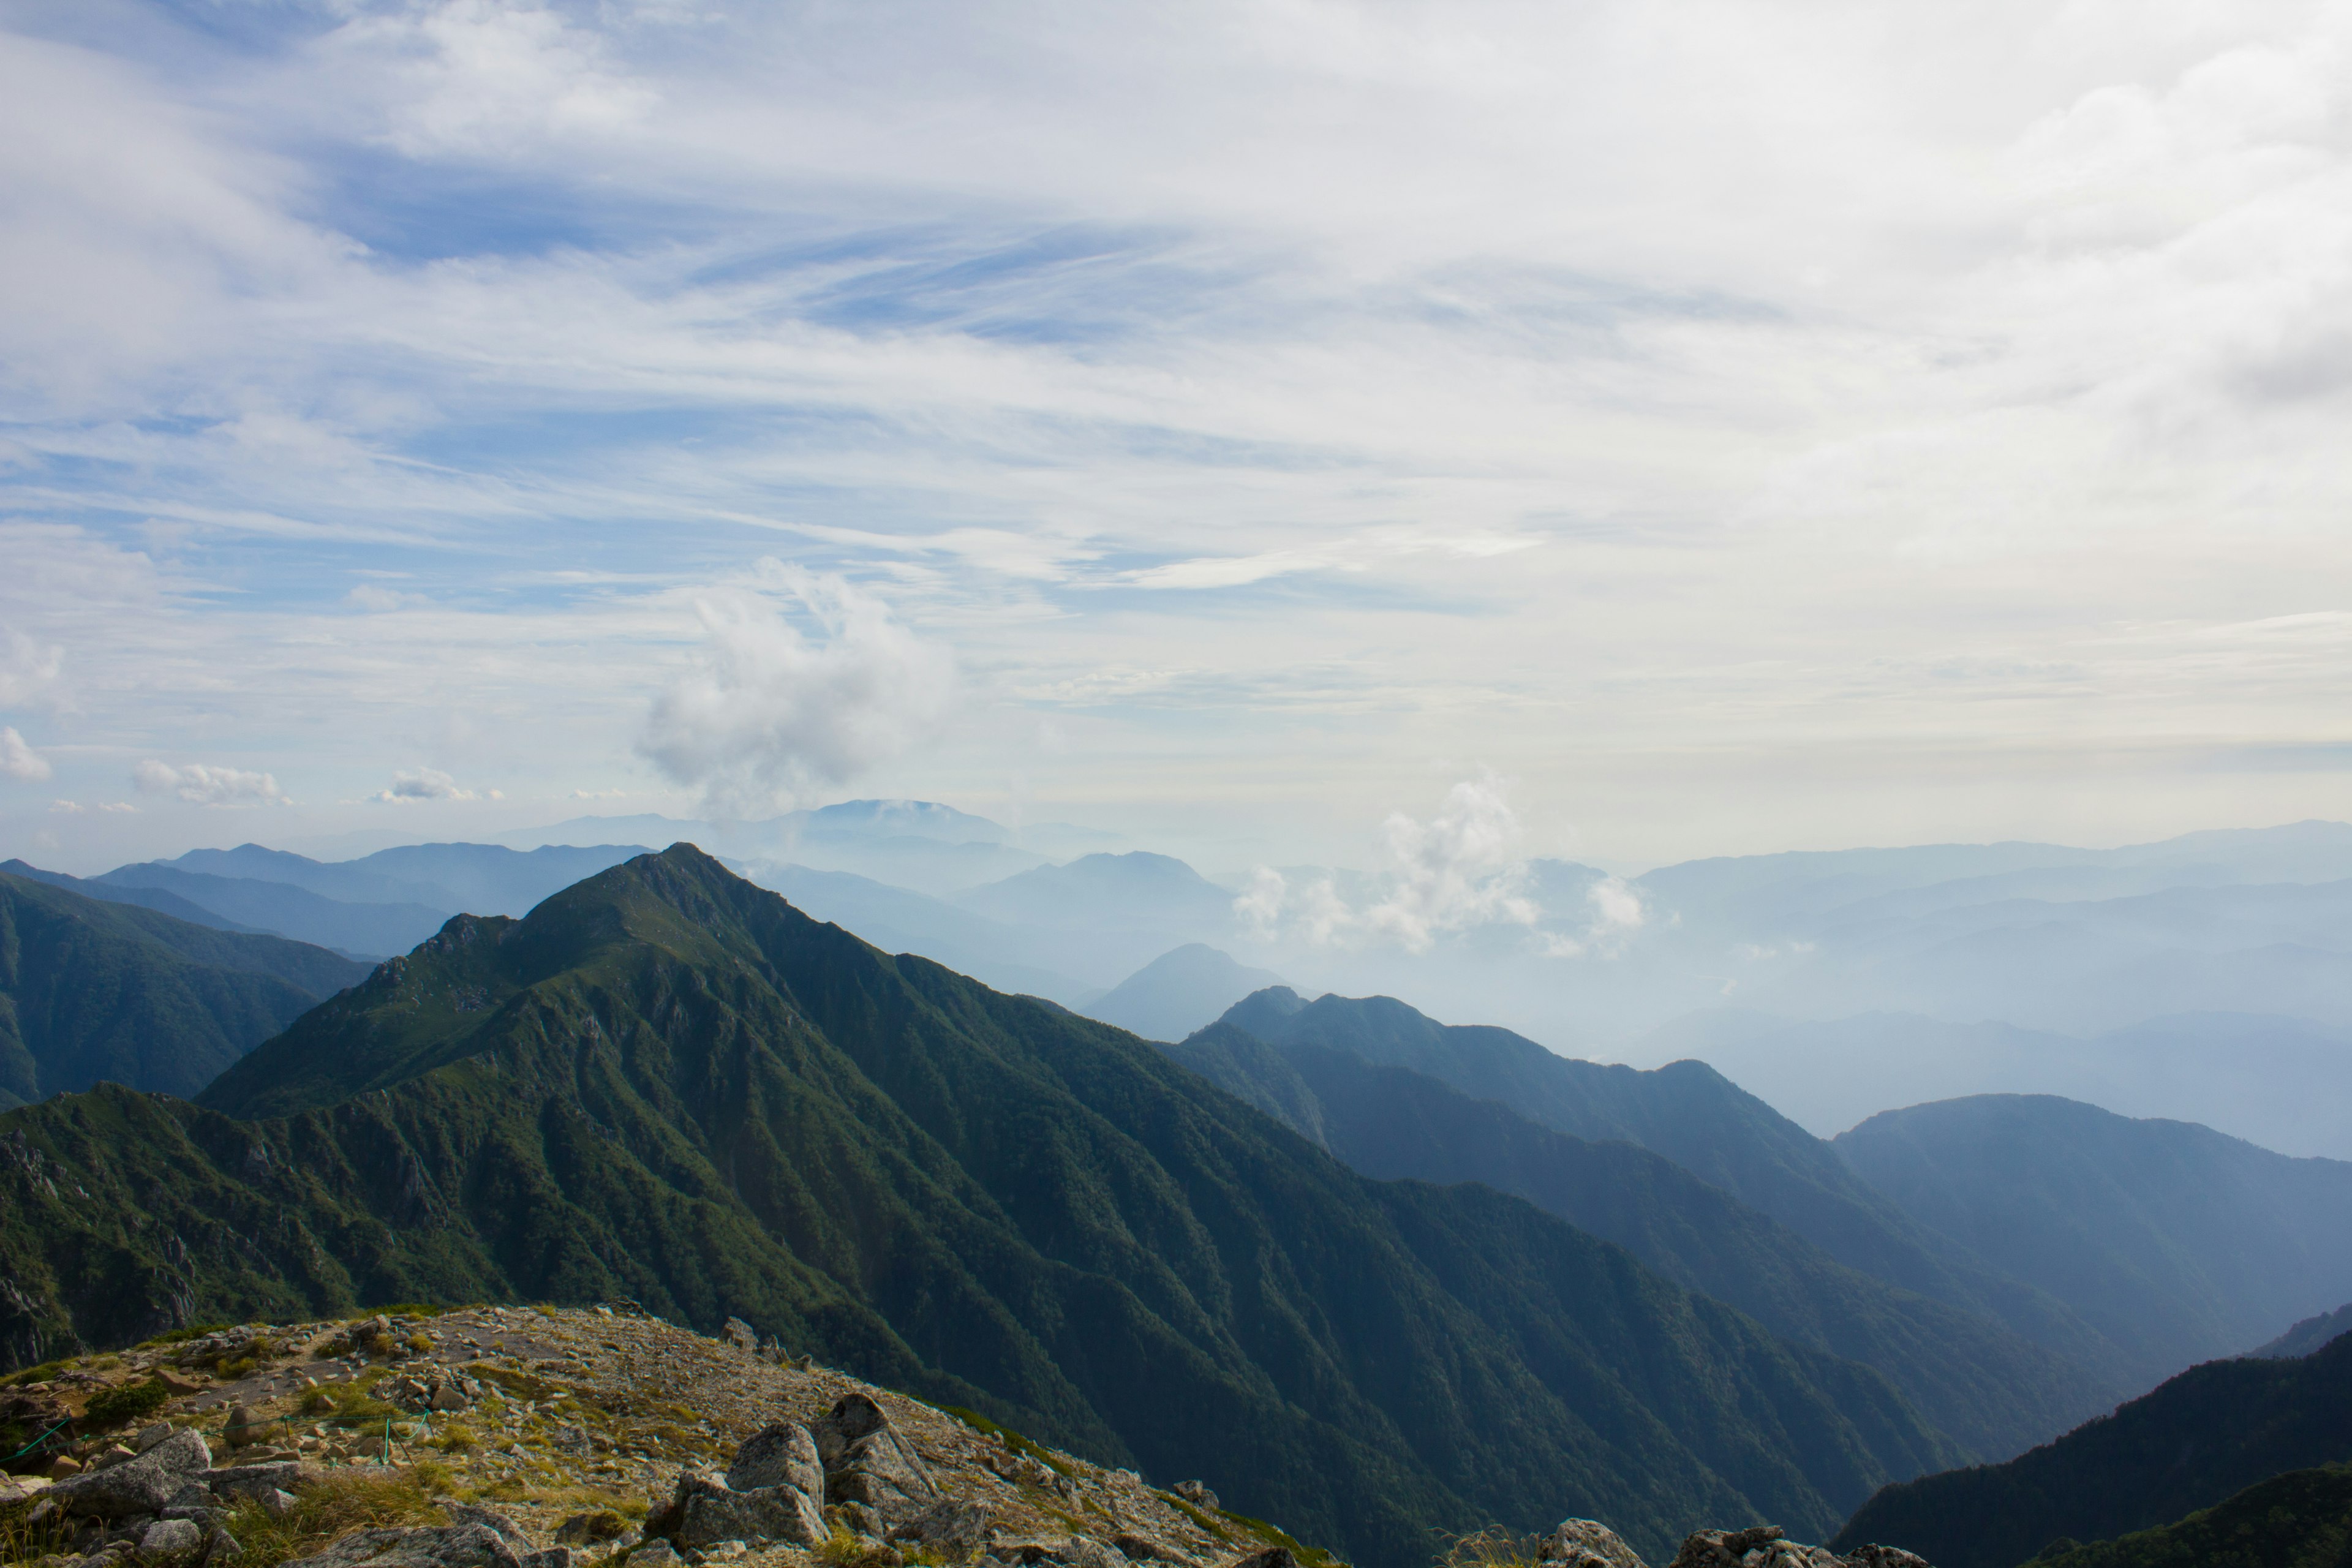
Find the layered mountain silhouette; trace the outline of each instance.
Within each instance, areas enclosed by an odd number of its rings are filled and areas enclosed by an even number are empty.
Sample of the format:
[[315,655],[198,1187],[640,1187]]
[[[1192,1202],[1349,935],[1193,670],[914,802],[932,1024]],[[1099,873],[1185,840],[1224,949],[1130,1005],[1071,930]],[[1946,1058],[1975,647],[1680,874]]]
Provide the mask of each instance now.
[[2277,1334],[2282,1327],[2352,1298],[2352,1163],[2287,1157],[2189,1122],[2130,1119],[2055,1096],[1970,1096],[1880,1114],[1838,1137],[1835,1146],[1854,1168],[1917,1221],[1963,1243],[1991,1264],[2063,1300],[2154,1378],[2188,1363],[2243,1351]]
[[1282,984],[1278,975],[1241,964],[1225,952],[1202,943],[1189,943],[1166,952],[1107,992],[1078,1007],[1081,1012],[1152,1040],[1178,1041],[1210,1023],[1252,993]]
[[1367,1176],[1450,1184],[1473,1180],[1515,1194],[1629,1250],[1665,1277],[1742,1309],[1780,1336],[1861,1362],[1885,1373],[1926,1416],[1980,1458],[2004,1458],[2112,1406],[2115,1395],[2078,1367],[1992,1320],[1910,1293],[1842,1264],[1786,1226],[1673,1162],[1629,1142],[1576,1139],[1528,1121],[1497,1101],[1473,1100],[1430,1077],[1318,1045],[1272,1046],[1223,1022],[1165,1049],[1176,1059],[1317,1142]]
[[364,979],[368,968],[332,952],[271,936],[225,932],[147,909],[95,900],[47,881],[0,870],[0,1109],[110,1081],[184,1096],[194,1094],[237,1058],[328,995]]
[[[2223,1360],[2194,1367],[2113,1413],[2006,1464],[1952,1471],[1888,1487],[1856,1513],[1832,1545],[1841,1548],[1867,1541],[1900,1541],[1941,1568],[2014,1568],[2055,1542],[2093,1542],[2168,1524],[2284,1473],[2352,1460],[2352,1339],[2340,1338],[2307,1358]],[[2098,1557],[2095,1561],[2199,1563],[2221,1560],[2186,1554],[2167,1558]]]
[[1324,1045],[1375,1065],[1401,1067],[1437,1079],[1474,1099],[1500,1101],[1528,1121],[1586,1141],[1622,1141],[1651,1150],[1770,1216],[1849,1268],[1948,1305],[1993,1319],[2081,1369],[2070,1390],[2123,1390],[2148,1384],[2132,1359],[2053,1296],[1993,1268],[1947,1237],[1920,1224],[1861,1177],[1832,1148],[1701,1062],[1683,1061],[1648,1071],[1565,1058],[1499,1026],[1442,1025],[1394,998],[1324,996],[1309,1003],[1286,988],[1270,988],[1241,1002],[1221,1020],[1269,1043]]
[[1202,1475],[1233,1506],[1333,1542],[1372,1568],[1425,1560],[1433,1531],[1599,1514],[1660,1559],[1688,1528],[1748,1518],[1821,1533],[1879,1486],[1959,1457],[1877,1372],[1769,1331],[1524,1201],[1481,1187],[1373,1182],[1123,1032],[866,945],[681,846],[611,868],[514,919],[463,917],[228,1069],[194,1104],[108,1088],[16,1110],[0,1126],[1,1249],[15,1295],[0,1301],[0,1342],[19,1361],[65,1342],[119,1342],[190,1317],[288,1318],[389,1300],[635,1298],[658,1312],[712,1327],[730,1313],[840,1365],[1161,1479]]

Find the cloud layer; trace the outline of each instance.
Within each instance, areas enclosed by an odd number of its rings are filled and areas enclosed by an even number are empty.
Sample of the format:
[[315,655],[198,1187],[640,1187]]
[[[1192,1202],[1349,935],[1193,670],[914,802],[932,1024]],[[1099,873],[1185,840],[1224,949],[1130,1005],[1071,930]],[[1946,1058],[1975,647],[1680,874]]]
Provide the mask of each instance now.
[[[89,797],[142,756],[264,757],[328,829],[409,757],[508,784],[516,813],[625,788],[671,809],[859,788],[1161,823],[1213,864],[1319,858],[1422,791],[1431,763],[1485,756],[1620,858],[1919,837],[2109,837],[2344,811],[2352,757],[2351,471],[2352,11],[2312,4],[1865,8],[1858,0],[1304,5],[1202,1],[1152,12],[898,0],[843,11],[490,0],[342,0],[205,12],[121,3],[0,13],[0,287],[24,306],[0,322],[0,713],[34,711],[60,788]],[[966,673],[952,735],[886,634],[836,629],[787,589],[718,592],[769,555],[872,596]],[[1391,915],[1402,939],[1449,907],[1436,889]],[[0,831],[41,808],[0,797]]]

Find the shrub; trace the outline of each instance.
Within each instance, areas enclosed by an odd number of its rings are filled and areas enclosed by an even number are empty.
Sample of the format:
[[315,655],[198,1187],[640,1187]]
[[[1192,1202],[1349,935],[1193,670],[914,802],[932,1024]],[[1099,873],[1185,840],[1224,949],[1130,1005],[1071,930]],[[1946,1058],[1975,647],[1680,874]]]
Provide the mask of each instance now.
[[160,1410],[169,1396],[169,1391],[159,1379],[150,1378],[146,1383],[109,1387],[91,1396],[85,1408],[84,1420],[100,1426],[111,1426],[152,1415]]

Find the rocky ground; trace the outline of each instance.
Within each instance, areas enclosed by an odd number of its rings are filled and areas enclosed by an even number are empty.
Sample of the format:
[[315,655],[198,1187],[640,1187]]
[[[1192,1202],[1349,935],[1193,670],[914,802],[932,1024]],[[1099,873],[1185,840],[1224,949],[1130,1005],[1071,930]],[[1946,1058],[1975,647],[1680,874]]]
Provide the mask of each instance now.
[[[956,1563],[992,1568],[1346,1568],[1267,1525],[1225,1512],[1198,1481],[1160,1491],[1130,1471],[1108,1469],[784,1353],[738,1322],[709,1339],[622,1306],[589,1309],[485,1308],[215,1331],[15,1374],[0,1391],[0,1427],[31,1447],[0,1480],[0,1557],[38,1568],[658,1568],[722,1562],[742,1568],[893,1568]],[[1455,1543],[1450,1568],[1644,1568],[1605,1526],[1574,1519],[1534,1541],[1488,1534]],[[1765,1528],[1692,1535],[1674,1568],[1927,1568],[1916,1556],[1871,1546],[1843,1560]]]
[[[1105,1469],[822,1367],[787,1362],[772,1345],[698,1335],[623,1309],[483,1308],[336,1322],[249,1326],[16,1375],[0,1411],[28,1434],[110,1394],[166,1384],[160,1406],[131,1426],[190,1429],[204,1436],[219,1468],[298,1464],[305,1484],[336,1489],[401,1476],[430,1498],[492,1508],[515,1529],[520,1551],[553,1546],[564,1521],[601,1515],[630,1542],[650,1510],[671,1501],[679,1473],[724,1468],[746,1438],[777,1423],[814,1424],[850,1394],[870,1398],[946,1498],[971,1503],[985,1516],[992,1538],[1024,1558],[1075,1537],[1152,1548],[1172,1564],[1218,1565],[1270,1546],[1296,1546],[1276,1532],[1219,1512],[1205,1491],[1197,1502],[1148,1487],[1134,1472]],[[90,1531],[24,1526],[25,1506],[87,1468],[131,1458],[131,1444],[87,1440],[0,1497],[19,1501],[10,1560],[79,1556]],[[776,1543],[749,1554],[782,1565],[808,1562],[809,1544]],[[857,1505],[831,1510],[827,1523],[856,1541]],[[610,1554],[614,1542],[574,1546],[583,1560]],[[868,1557],[923,1557],[920,1542]],[[269,1568],[247,1552],[237,1568]]]

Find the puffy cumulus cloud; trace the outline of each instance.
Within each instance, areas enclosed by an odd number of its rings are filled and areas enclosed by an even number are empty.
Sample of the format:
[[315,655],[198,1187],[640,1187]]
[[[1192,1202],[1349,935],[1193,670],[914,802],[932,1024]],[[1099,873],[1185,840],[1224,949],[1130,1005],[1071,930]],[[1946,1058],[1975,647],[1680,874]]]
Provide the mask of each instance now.
[[376,802],[389,804],[432,801],[503,800],[502,791],[494,790],[480,792],[460,788],[450,773],[429,768],[396,771],[391,786],[368,797]]
[[787,807],[819,789],[841,784],[904,752],[936,728],[957,684],[952,655],[900,623],[881,599],[844,581],[765,560],[753,586],[709,593],[696,602],[706,640],[689,668],[668,684],[654,703],[638,747],[669,779],[701,789],[712,809],[740,816]]
[[175,766],[152,759],[137,763],[132,772],[133,784],[143,793],[172,795],[190,803],[213,806],[288,805],[293,804],[271,773],[196,763]]
[[1435,816],[1424,824],[1400,813],[1391,815],[1383,826],[1383,840],[1398,868],[1386,897],[1365,911],[1364,921],[1371,931],[1390,935],[1412,952],[1426,952],[1439,933],[1496,923],[1535,925],[1542,910],[1526,893],[1527,866],[1517,850],[1520,830],[1503,782],[1490,771],[1454,785]]
[[51,776],[52,769],[49,763],[26,742],[19,731],[14,727],[0,727],[0,777],[23,782],[43,781]]
[[1591,954],[1612,958],[1622,952],[1633,934],[1648,923],[1649,910],[1640,890],[1614,876],[1604,876],[1593,882],[1586,892],[1587,919],[1572,931],[1549,931],[1544,935],[1545,952],[1554,957],[1575,957]]

